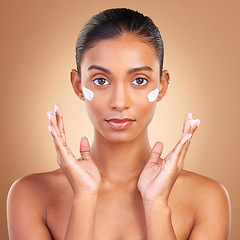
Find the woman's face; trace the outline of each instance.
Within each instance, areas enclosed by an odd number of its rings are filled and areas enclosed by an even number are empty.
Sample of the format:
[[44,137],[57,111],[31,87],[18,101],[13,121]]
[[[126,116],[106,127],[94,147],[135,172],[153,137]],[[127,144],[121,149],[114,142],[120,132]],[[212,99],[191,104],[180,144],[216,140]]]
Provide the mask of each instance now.
[[146,134],[148,125],[151,121],[154,114],[156,103],[160,98],[158,92],[161,92],[160,77],[160,66],[159,61],[152,47],[143,42],[138,37],[126,35],[115,39],[102,40],[98,42],[84,53],[81,63],[81,85],[84,96],[89,117],[95,128],[95,133],[101,134],[106,140],[114,142],[126,142],[134,140],[137,137]]

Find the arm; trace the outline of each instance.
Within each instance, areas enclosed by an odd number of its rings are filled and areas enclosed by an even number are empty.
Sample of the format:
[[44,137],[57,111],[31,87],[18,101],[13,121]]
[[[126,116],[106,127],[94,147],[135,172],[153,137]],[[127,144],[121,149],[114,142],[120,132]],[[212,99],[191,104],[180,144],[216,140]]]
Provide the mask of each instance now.
[[171,211],[168,205],[162,204],[158,204],[144,203],[144,207],[145,215],[148,240],[158,240],[162,239],[175,240],[177,239],[173,228],[171,216]]
[[190,140],[200,122],[199,120],[193,120],[190,113],[185,115],[182,137],[172,151],[162,160],[160,158],[163,148],[162,143],[158,142],[153,147],[149,160],[145,166],[139,178],[138,185],[139,190],[141,193],[143,200],[147,230],[147,236],[148,240],[161,240],[159,239],[177,240],[176,235],[173,228],[170,209],[168,205],[168,199],[174,184],[182,170],[185,156],[190,143]]
[[16,181],[12,186],[8,194],[7,203],[7,218],[9,238],[11,240],[47,240],[51,240],[52,238],[46,224],[46,219],[45,210],[43,209],[37,190],[37,184],[34,180],[31,175],[28,176]]
[[[97,168],[90,155],[90,148],[87,138],[81,138],[80,146],[81,160],[76,159],[66,144],[66,140],[64,130],[62,113],[59,105],[55,113],[49,113],[50,121],[50,125],[49,129],[53,138],[57,153],[57,161],[69,182],[72,187],[74,195],[72,205],[70,218],[68,224],[67,232],[61,237],[66,240],[79,240],[89,240],[94,238],[94,231],[95,217],[97,198],[101,177]],[[7,205],[8,219],[8,224],[9,236],[11,240],[47,240],[51,240],[53,237],[47,225],[47,216],[44,202],[45,184],[30,175],[21,179],[14,184],[9,192]],[[43,187],[40,192],[41,185]]]
[[49,129],[53,137],[57,153],[57,161],[72,187],[74,194],[72,205],[71,214],[68,225],[64,240],[89,240],[94,239],[95,217],[97,201],[97,197],[101,179],[100,174],[90,155],[90,147],[87,138],[82,138],[80,144],[80,149],[81,159],[76,159],[67,145],[63,123],[63,115],[60,106],[56,106],[55,113],[48,113],[50,121]]
[[97,202],[97,196],[88,196],[85,195],[77,197],[73,198],[71,214],[65,238],[65,240],[72,239],[76,239],[87,240],[94,239],[95,219],[96,208]]
[[[44,201],[44,190],[40,187],[45,184],[40,180],[32,175],[30,175],[16,181],[12,186],[9,192],[7,202],[7,215],[9,238],[11,240],[52,240],[53,238],[51,233],[47,225],[47,216]],[[89,195],[85,194],[74,197],[72,204],[71,214],[65,238],[61,236],[65,239],[78,239],[85,240],[93,239],[95,218],[97,195]]]
[[[220,184],[213,180],[206,178],[204,184],[202,180],[195,184],[194,183],[194,188],[198,193],[196,196],[196,203],[197,209],[195,213],[195,220],[193,228],[190,235],[188,239],[191,240],[200,240],[204,239],[213,240],[230,240],[231,218],[231,209],[229,196],[226,189]],[[144,203],[145,214],[148,232],[155,235],[151,235],[151,239],[162,239],[158,237],[163,235],[167,239],[177,239],[174,233],[174,229],[172,227],[171,216],[171,212],[168,206],[162,206],[159,204],[155,205],[148,203]]]
[[214,181],[209,179],[205,184],[204,191],[201,191],[201,195],[199,194],[197,201],[197,206],[198,206],[196,214],[196,218],[194,226],[189,238],[189,240],[200,240],[204,239],[215,240],[230,240],[231,213],[230,200],[227,192],[225,188],[220,184]]

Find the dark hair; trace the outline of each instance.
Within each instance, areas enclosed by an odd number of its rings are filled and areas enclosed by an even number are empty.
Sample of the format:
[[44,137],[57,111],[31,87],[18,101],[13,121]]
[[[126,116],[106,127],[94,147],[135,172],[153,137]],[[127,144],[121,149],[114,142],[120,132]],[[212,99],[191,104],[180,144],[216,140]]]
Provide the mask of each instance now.
[[114,9],[108,9],[97,14],[90,18],[85,24],[81,30],[78,37],[76,45],[76,62],[78,71],[80,76],[80,63],[83,55],[85,51],[92,47],[96,42],[101,40],[115,38],[120,37],[123,33],[127,33],[135,35],[141,38],[141,40],[150,45],[154,47],[157,56],[160,62],[160,75],[162,74],[162,70],[164,50],[163,45],[162,39],[158,28],[148,16],[145,16],[137,11],[132,10],[124,8],[118,8]]

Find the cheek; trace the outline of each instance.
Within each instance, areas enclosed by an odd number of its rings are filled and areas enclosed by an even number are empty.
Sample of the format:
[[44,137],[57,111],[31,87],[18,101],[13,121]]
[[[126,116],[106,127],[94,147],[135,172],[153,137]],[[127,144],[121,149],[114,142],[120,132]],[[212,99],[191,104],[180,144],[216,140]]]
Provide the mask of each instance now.
[[88,115],[92,123],[97,123],[98,119],[101,119],[101,116],[103,112],[103,108],[105,107],[103,103],[106,102],[101,98],[99,98],[98,94],[97,94],[93,91],[88,88],[83,86],[83,92],[85,100],[85,104]]
[[104,100],[100,98],[100,100],[94,93],[94,96],[92,100],[90,101],[86,100],[85,103],[86,109],[90,120],[94,126],[99,123],[102,122],[105,116],[107,107],[104,103],[105,102]]
[[[129,95],[130,106],[131,111],[140,121],[144,122],[144,121],[149,123],[153,117],[156,105],[156,100],[158,96],[159,90],[158,88],[155,89],[149,92],[146,91],[141,93],[134,91],[130,92]],[[92,123],[96,123],[98,122],[105,117],[106,113],[106,109],[110,108],[109,107],[108,105],[111,100],[111,95],[109,98],[109,94],[106,94],[106,92],[98,93],[100,92],[95,92],[85,87],[83,87],[83,91],[85,99],[86,99],[85,103],[88,114],[89,117]]]
[[138,121],[142,123],[144,126],[148,126],[152,119],[153,118],[156,106],[156,101],[149,102],[148,96],[145,96],[144,100],[138,102],[135,109],[137,117],[138,117]]
[[152,118],[154,114],[156,105],[156,102],[150,103],[151,102],[146,102],[143,106],[143,103],[140,108],[141,116],[142,114],[143,118],[147,120],[147,121],[151,121]]

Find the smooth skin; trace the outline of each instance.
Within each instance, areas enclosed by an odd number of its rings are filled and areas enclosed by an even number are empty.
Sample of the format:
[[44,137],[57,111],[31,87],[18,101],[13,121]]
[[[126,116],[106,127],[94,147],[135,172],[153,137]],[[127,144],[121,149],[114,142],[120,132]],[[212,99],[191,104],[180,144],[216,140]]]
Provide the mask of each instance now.
[[[191,140],[200,122],[192,119],[192,113],[185,114],[182,134],[178,142],[170,153],[162,159],[163,144],[159,141],[151,148],[148,140],[147,127],[153,116],[157,101],[160,101],[167,91],[169,75],[165,69],[160,79],[158,60],[153,49],[133,36],[126,35],[114,40],[104,40],[96,43],[94,47],[86,51],[81,62],[81,71],[80,75],[75,69],[71,73],[71,83],[76,94],[85,102],[89,117],[94,127],[94,138],[91,148],[86,136],[80,140],[80,152],[81,158],[77,159],[67,145],[63,121],[63,115],[61,107],[57,104],[55,113],[49,113],[50,123],[49,129],[53,138],[57,154],[57,162],[61,168],[52,172],[33,174],[22,178],[14,183],[8,195],[8,227],[11,240],[45,239],[76,239],[115,240],[119,239],[128,240],[139,240],[182,239],[199,240],[205,239],[214,240],[224,240],[229,239],[230,231],[230,201],[226,190],[222,185],[213,180],[191,172],[183,170],[184,160]],[[118,118],[128,117],[135,120],[128,128],[119,131],[110,127],[106,120],[113,117]],[[151,104],[146,95],[157,87],[160,89],[157,100]],[[85,100],[82,90],[83,85],[95,93],[92,101]],[[147,81],[135,81],[142,77]],[[141,68],[147,66],[152,69]]]

